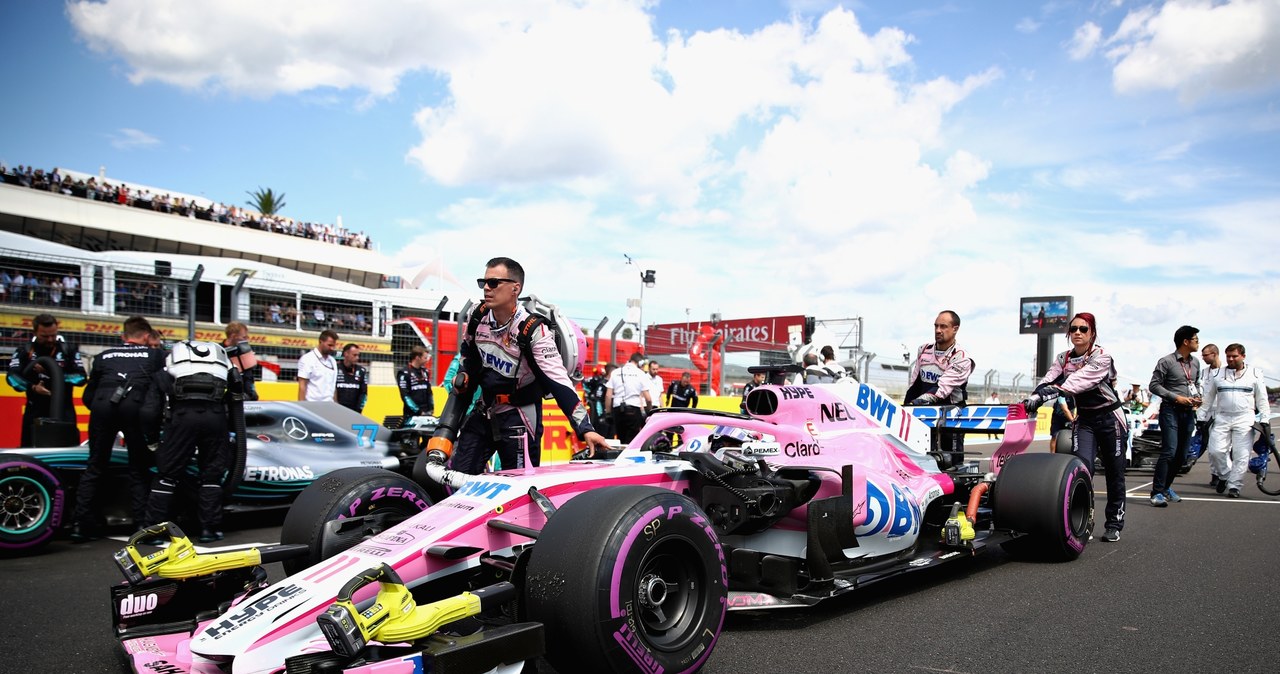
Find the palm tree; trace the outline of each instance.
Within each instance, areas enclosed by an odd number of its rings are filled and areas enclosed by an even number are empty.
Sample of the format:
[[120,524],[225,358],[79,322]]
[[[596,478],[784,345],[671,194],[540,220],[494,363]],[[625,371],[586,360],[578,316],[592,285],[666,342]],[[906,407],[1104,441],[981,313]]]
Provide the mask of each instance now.
[[254,192],[246,192],[253,198],[245,203],[263,215],[277,215],[285,206],[284,197],[284,193],[275,194],[271,188],[264,189],[260,188]]

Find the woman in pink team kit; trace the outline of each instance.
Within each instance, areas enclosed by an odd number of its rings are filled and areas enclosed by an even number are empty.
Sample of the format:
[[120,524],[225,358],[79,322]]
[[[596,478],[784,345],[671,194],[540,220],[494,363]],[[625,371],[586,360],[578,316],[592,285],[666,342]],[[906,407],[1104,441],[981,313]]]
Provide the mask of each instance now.
[[1121,400],[1112,383],[1116,377],[1116,370],[1110,354],[1096,343],[1096,320],[1093,314],[1081,312],[1072,317],[1068,327],[1068,336],[1074,348],[1058,355],[1030,398],[1023,402],[1030,413],[1043,402],[1055,400],[1059,395],[1067,395],[1075,398],[1077,417],[1072,424],[1073,436],[1071,451],[1082,460],[1092,473],[1097,457],[1104,466],[1107,491],[1106,521],[1103,541],[1116,542],[1124,525],[1125,487],[1125,450],[1128,429],[1121,406]]

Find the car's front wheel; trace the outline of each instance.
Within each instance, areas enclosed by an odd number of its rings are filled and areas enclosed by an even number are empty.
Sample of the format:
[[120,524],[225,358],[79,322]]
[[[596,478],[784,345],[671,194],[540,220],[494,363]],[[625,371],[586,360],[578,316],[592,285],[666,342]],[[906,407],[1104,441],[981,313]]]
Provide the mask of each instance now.
[[281,543],[308,545],[309,553],[305,557],[283,561],[285,570],[291,574],[327,559],[420,513],[432,504],[432,500],[421,487],[405,476],[379,468],[365,467],[352,467],[330,472],[308,485],[290,507],[281,529]]
[[547,659],[558,671],[685,672],[698,670],[713,650],[723,625],[727,598],[727,566],[717,535],[698,505],[682,494],[648,485],[593,489],[570,500],[552,516],[540,534],[529,561],[524,598],[527,617],[545,624],[548,648]]

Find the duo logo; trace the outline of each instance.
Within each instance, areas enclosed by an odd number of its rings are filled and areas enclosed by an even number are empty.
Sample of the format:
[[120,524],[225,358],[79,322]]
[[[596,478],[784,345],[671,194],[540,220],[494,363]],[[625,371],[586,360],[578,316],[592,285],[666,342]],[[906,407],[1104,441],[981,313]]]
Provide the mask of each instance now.
[[921,514],[919,506],[911,496],[910,492],[896,484],[892,484],[892,498],[874,482],[868,481],[866,487],[868,510],[867,523],[855,529],[855,534],[859,536],[873,535],[884,532],[887,539],[894,539],[905,535],[918,533]]

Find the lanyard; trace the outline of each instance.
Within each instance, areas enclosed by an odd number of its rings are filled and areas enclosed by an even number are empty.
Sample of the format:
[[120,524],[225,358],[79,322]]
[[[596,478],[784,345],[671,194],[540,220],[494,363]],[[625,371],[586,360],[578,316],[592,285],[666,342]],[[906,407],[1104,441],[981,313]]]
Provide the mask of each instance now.
[[1184,373],[1188,386],[1190,387],[1194,385],[1194,381],[1191,373],[1191,369],[1187,362],[1179,360],[1178,362]]

